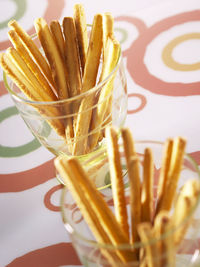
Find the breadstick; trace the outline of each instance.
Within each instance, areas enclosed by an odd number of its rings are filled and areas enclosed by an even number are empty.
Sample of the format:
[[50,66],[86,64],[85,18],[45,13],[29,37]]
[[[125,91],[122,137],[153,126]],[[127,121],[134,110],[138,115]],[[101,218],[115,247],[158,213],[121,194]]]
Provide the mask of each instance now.
[[109,37],[107,40],[107,44],[105,52],[105,58],[103,63],[102,70],[99,82],[101,82],[105,79],[106,79],[109,74],[113,71],[117,64],[118,63],[121,49],[120,47],[120,43],[114,38]]
[[[46,22],[43,18],[39,18],[34,21],[36,31],[37,33],[43,48],[50,65],[56,85],[59,99],[66,99],[69,97],[67,83],[65,68],[60,54],[58,50],[54,40],[48,26]],[[72,138],[74,135],[72,123],[72,119],[70,117],[67,119],[66,132],[66,138]],[[65,109],[66,114],[69,115],[71,112],[68,105]]]
[[174,242],[172,230],[172,223],[168,212],[166,211],[161,211],[156,217],[154,223],[154,230],[155,238],[157,243],[156,246],[157,250],[156,263],[156,267],[168,266],[172,267],[176,266],[175,265],[176,250],[174,246]]
[[85,70],[83,78],[83,81],[82,92],[86,92],[94,86],[96,82],[96,78],[98,70],[102,47],[102,38],[103,34],[102,23],[102,15],[97,13],[94,17],[93,21],[92,30],[91,32],[89,44],[87,57],[85,65]]
[[[65,43],[61,27],[61,26],[59,22],[60,21],[54,20],[50,22],[50,29],[56,45],[61,57],[63,64],[64,71],[65,73],[65,77],[68,77],[67,81],[68,83],[68,91],[69,91],[70,86],[69,81],[70,74],[68,72],[66,64],[65,53]],[[67,120],[67,123],[68,125],[66,129],[66,137],[72,137],[74,136],[72,120],[74,119],[74,116],[70,116]],[[72,114],[74,113],[72,109],[70,112],[71,105],[69,108],[69,104],[66,104],[65,111],[68,113],[72,112]],[[68,140],[69,147],[70,149],[68,150],[71,150],[72,144],[72,140],[69,140],[69,138],[67,138]],[[68,92],[68,96],[69,97],[71,97],[70,92]],[[69,35],[72,33],[70,32],[71,33],[67,35]]]
[[34,61],[30,55],[26,47],[22,41],[14,30],[10,30],[8,33],[9,38],[13,45],[20,55],[24,60],[29,68],[36,77],[37,79],[40,83],[45,91],[51,96],[53,100],[56,100],[57,98],[54,91],[52,91],[56,89],[50,87],[50,86],[43,74],[40,70],[38,66]]
[[173,173],[180,174],[180,171],[182,167],[183,159],[185,152],[186,140],[184,138],[180,137],[176,137],[174,140],[172,153],[170,167],[169,172],[169,176]]
[[13,20],[11,20],[8,24],[9,27],[14,30],[23,42],[28,50],[35,60],[38,65],[42,71],[53,88],[55,87],[55,84],[53,80],[51,71],[49,66],[45,59],[30,36],[26,33],[18,23],[17,21]]
[[[115,217],[100,193],[96,188],[93,182],[87,175],[77,159],[78,158],[71,158],[68,160],[64,157],[58,157],[55,161],[55,165],[61,176],[62,176],[74,197],[85,219],[90,225],[92,231],[97,239],[97,241],[102,243],[102,238],[101,233],[102,232],[106,233],[106,234],[111,241],[113,245],[125,244],[129,241],[126,236],[117,222]],[[123,262],[134,261],[134,256],[131,251],[117,250],[117,253]],[[96,227],[96,221],[98,225],[99,229],[101,226],[101,232],[98,233]],[[92,214],[90,213],[90,209],[93,209]],[[93,218],[94,215],[96,217],[95,221]],[[94,223],[92,223],[93,219]]]
[[165,192],[168,183],[169,175],[168,176],[169,172],[171,159],[173,144],[173,139],[168,138],[170,139],[166,140],[164,150],[163,156],[160,173],[158,183],[157,196],[158,200],[157,201],[156,214],[159,212],[163,197],[166,191]]
[[109,161],[109,165],[112,188],[115,211],[115,214],[116,218],[127,237],[128,239],[129,237],[129,229],[127,212],[125,194],[124,190],[123,177],[122,169],[120,159],[120,155],[118,147],[118,136],[116,130],[112,127],[110,127],[106,128],[107,149]]
[[135,242],[139,241],[138,233],[137,230],[137,226],[141,221],[141,187],[139,169],[139,161],[137,157],[134,145],[134,141],[131,132],[129,128],[122,128],[121,131],[123,141],[123,145],[128,173],[130,186],[130,200],[131,222],[131,241],[132,245]]
[[43,99],[43,101],[55,101],[56,99],[55,95],[50,94],[44,90],[42,86],[37,79],[30,69],[28,67],[26,63],[20,55],[15,48],[11,47],[10,46],[7,50],[7,54],[12,61],[14,62],[17,67],[23,74],[32,85],[34,87],[34,91],[32,93],[33,95],[36,94],[41,98],[39,99]]
[[65,47],[63,35],[60,23],[58,22],[60,21],[54,20],[50,22],[50,29],[53,37],[58,49],[63,60],[65,59]]
[[142,243],[144,243],[145,254],[148,267],[159,267],[157,264],[157,259],[158,255],[157,254],[157,249],[154,234],[151,224],[147,222],[142,222],[144,223],[140,223],[137,228],[140,239]]
[[[93,149],[97,144],[101,132],[101,128],[109,102],[109,97],[111,96],[113,87],[113,83],[116,72],[109,78],[109,79],[105,84],[101,90],[97,105],[97,109],[96,109],[93,117],[91,123],[91,131],[95,131],[95,132],[90,138],[90,148]],[[107,44],[106,54],[105,59],[103,63],[102,72],[101,78],[102,80],[110,74],[117,64],[117,63],[119,59],[120,49],[120,44],[114,39],[110,39],[109,37]]]
[[38,95],[38,91],[35,91],[35,90],[32,85],[27,79],[24,75],[16,66],[11,60],[6,53],[1,53],[0,56],[1,67],[6,73],[14,82],[19,88],[27,97],[33,101],[36,101],[36,99],[40,98],[40,95]]
[[64,49],[65,54],[67,70],[69,77],[68,76],[69,86],[69,93],[70,97],[76,96],[76,95],[80,93],[81,89],[81,78],[80,74],[79,57],[76,36],[76,32],[73,18],[69,17],[65,17],[63,20],[63,30],[65,38],[65,51]]
[[179,245],[182,241],[187,231],[189,226],[192,219],[192,211],[194,208],[197,202],[198,196],[199,198],[200,189],[200,185],[199,181],[195,180],[188,180],[184,185],[180,192],[177,200],[175,204],[175,207],[172,219],[173,221],[173,227],[176,229],[174,233],[174,239],[175,245]]
[[[106,56],[107,50],[107,43],[109,38],[114,39],[116,40],[114,36],[114,19],[111,13],[107,12],[105,12],[103,18],[103,26],[104,24],[103,31],[103,61],[104,61]],[[112,123],[112,97],[113,99],[112,93],[109,98],[109,100],[107,100],[107,106],[104,117],[104,121],[103,126],[104,126],[108,125]],[[112,89],[114,82],[114,75],[110,86],[112,91],[113,87]],[[106,74],[106,76],[104,79],[108,76]]]
[[[49,95],[45,92],[38,92],[27,79],[24,75],[16,66],[12,60],[4,53],[0,54],[0,63],[2,67],[6,73],[14,82],[23,93],[32,101],[52,101],[52,100]],[[53,120],[47,119],[47,121],[55,130],[60,136],[65,137],[64,133],[65,133],[63,125],[61,121],[59,120]],[[44,109],[41,105],[39,109],[38,107],[38,111],[44,115],[46,115],[49,117],[55,117],[59,116],[58,110],[56,108],[48,106]]]
[[180,176],[185,149],[186,144],[186,140],[180,137],[177,137],[174,141],[173,146],[171,159],[170,164],[170,168],[168,174],[169,175],[168,182],[166,186],[165,193],[163,196],[162,201],[159,208],[161,208],[157,211],[165,210],[169,211],[171,207],[175,196],[177,184]]
[[138,235],[137,228],[141,221],[141,185],[140,181],[139,164],[139,160],[137,156],[134,156],[129,159],[128,168],[128,172],[130,184],[130,201],[131,221],[131,244],[135,244],[134,243],[139,241],[139,237]]
[[133,139],[132,134],[129,128],[124,127],[121,129],[121,133],[123,141],[123,146],[125,154],[127,165],[127,167],[130,161],[131,157],[136,155],[134,140]]
[[139,265],[137,266],[142,267],[148,267],[147,262],[147,257],[146,257],[144,248],[140,248],[140,252],[141,256],[140,255]]
[[154,168],[153,157],[152,152],[150,148],[146,148],[145,151],[144,155],[143,170],[143,179],[141,197],[141,221],[144,222],[150,222],[152,221],[153,209],[153,186],[154,172]]
[[[80,94],[81,88],[81,78],[79,60],[79,55],[76,37],[76,31],[73,18],[69,17],[65,17],[63,20],[63,30],[65,38],[65,48],[64,53],[65,51],[65,56],[66,62],[65,60],[68,76],[69,92],[69,96],[72,97],[77,95]],[[78,101],[72,105],[73,114],[77,115],[76,114],[78,111],[79,105]],[[74,117],[74,128],[76,124],[76,119]]]
[[105,59],[105,53],[107,49],[106,50],[108,38],[113,38],[114,36],[114,29],[113,31],[114,20],[112,14],[108,12],[107,12],[103,14],[103,62]]
[[79,4],[75,4],[74,7],[74,20],[76,29],[76,33],[78,42],[79,52],[81,65],[82,75],[83,77],[85,65],[88,47],[88,41],[87,28],[85,12],[83,5]]
[[194,196],[198,198],[199,197],[198,193],[199,195],[200,187],[200,182],[198,180],[192,179],[190,180],[189,180],[181,187],[180,194],[178,195],[190,196]]
[[[93,209],[92,205],[88,204],[88,200],[86,199],[84,191],[80,185],[73,180],[71,180],[73,176],[70,173],[70,172],[68,168],[69,164],[68,164],[60,158],[57,158],[54,163],[57,169],[64,179],[65,183],[65,184],[70,191],[82,214],[84,218],[95,237],[97,241],[101,244],[110,244],[112,243],[109,237],[100,223]],[[110,254],[108,250],[101,249],[102,252],[106,258],[111,263],[111,267],[116,265],[114,263],[120,260],[114,253],[110,252]]]
[[[94,87],[96,83],[97,74],[99,65],[100,58],[102,47],[102,14],[97,14],[94,18],[93,23],[89,46],[88,51],[83,79],[81,92],[85,92]],[[94,95],[90,94],[83,99],[80,106],[76,124],[75,134],[74,151],[74,155],[80,155],[85,153],[87,149],[88,133],[92,112],[92,108],[94,101]]]
[[34,22],[35,28],[41,44],[44,50],[47,59],[50,65],[53,76],[55,81],[59,99],[66,99],[68,98],[68,94],[67,81],[65,77],[63,62],[52,35],[46,22],[43,18],[36,18]]

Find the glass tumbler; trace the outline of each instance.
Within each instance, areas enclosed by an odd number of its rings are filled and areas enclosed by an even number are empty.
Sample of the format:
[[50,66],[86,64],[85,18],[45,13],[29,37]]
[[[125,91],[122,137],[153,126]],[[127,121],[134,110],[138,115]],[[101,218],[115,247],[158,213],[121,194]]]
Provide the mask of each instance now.
[[[151,266],[146,264],[142,259],[126,263],[123,262],[117,257],[112,263],[106,255],[115,255],[120,252],[130,252],[139,251],[140,255],[150,248],[156,251],[161,240],[173,238],[173,235],[182,228],[189,222],[190,223],[186,233],[182,241],[166,253],[164,249],[162,253],[155,253],[154,265],[150,267],[175,267],[193,266],[199,255],[199,248],[200,250],[198,239],[200,235],[200,208],[199,204],[200,196],[197,197],[197,202],[193,205],[188,213],[188,217],[177,226],[176,227],[172,227],[158,239],[154,237],[145,242],[136,242],[132,245],[128,244],[124,244],[116,246],[109,244],[101,244],[96,241],[92,233],[84,219],[71,194],[65,186],[61,195],[61,214],[64,225],[80,260],[84,266],[95,267],[100,266],[135,267]],[[151,148],[154,156],[154,181],[153,179],[154,198],[155,204],[157,199],[156,193],[159,174],[162,159],[163,145],[158,142],[141,141],[136,143],[135,146],[137,152],[140,158],[140,170],[142,174],[142,166],[144,151],[146,147]],[[188,180],[193,179],[200,181],[200,173],[197,164],[187,153],[184,158],[184,162],[176,192],[177,196],[179,195],[180,189]],[[106,186],[98,188],[112,211],[114,212],[111,184],[109,184],[109,167],[108,160],[104,160],[104,165],[100,167],[96,175],[97,181],[100,176]],[[121,153],[121,162],[124,174],[124,182],[126,202],[128,213],[128,219],[130,223],[130,201],[130,196],[129,183],[127,175],[125,159],[123,153]],[[167,264],[166,259],[170,254],[173,264]],[[174,203],[171,211],[173,214]]]
[[[101,149],[105,142],[104,133],[104,129],[106,126],[111,124],[117,127],[121,127],[125,122],[127,111],[127,87],[122,55],[120,51],[120,53],[117,64],[109,75],[101,82],[94,87],[79,95],[67,99],[50,102],[40,102],[30,101],[9,78],[4,72],[4,83],[14,102],[21,116],[30,130],[43,146],[56,155],[65,154],[67,157],[73,155],[83,157],[83,156],[90,157],[91,153],[100,149]],[[79,137],[73,136],[66,136],[66,128],[76,120],[79,114],[78,112],[74,113],[73,108],[74,106],[79,107],[83,101],[87,101],[87,99],[92,99],[92,105],[86,109],[82,111],[84,117],[89,113],[91,113],[91,121],[86,133]],[[95,121],[95,113],[99,105],[103,104],[106,104],[103,118],[99,124],[95,123],[95,127],[92,127],[92,120]],[[99,104],[98,98],[105,86],[109,86],[109,92]],[[97,81],[102,67],[102,61],[101,59]],[[38,38],[34,36],[33,40],[38,44]],[[94,136],[97,135],[98,139],[94,142]],[[74,149],[77,145],[80,149]]]

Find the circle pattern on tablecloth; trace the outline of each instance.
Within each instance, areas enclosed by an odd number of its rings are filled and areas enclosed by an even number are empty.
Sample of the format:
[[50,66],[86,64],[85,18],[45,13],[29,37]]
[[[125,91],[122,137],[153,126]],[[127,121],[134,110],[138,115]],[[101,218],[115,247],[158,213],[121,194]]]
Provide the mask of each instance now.
[[114,31],[119,34],[120,34],[120,38],[121,36],[120,40],[118,39],[121,44],[125,42],[127,40],[128,36],[128,34],[126,30],[122,28],[118,27],[115,27]]
[[[166,31],[165,30],[163,25],[169,23],[174,26],[176,19],[184,18],[188,22],[192,17],[193,12],[188,12],[188,14],[180,14],[157,23],[148,29],[142,20],[135,18],[124,18],[124,21],[130,22],[136,26],[139,34],[135,37],[136,42],[129,42],[126,48],[127,52],[124,53],[128,61],[128,69],[134,81],[142,87],[153,93],[167,95],[180,96],[181,94],[180,88],[176,87],[173,80],[171,83],[163,82],[161,79],[158,83],[159,77],[156,76],[149,77],[148,69],[142,68],[140,64],[138,68],[133,69],[130,65],[134,66],[134,62],[145,65],[143,61],[144,55],[138,52],[141,50],[145,51],[149,43],[151,43],[151,37],[155,37],[160,32]],[[1,188],[2,192],[18,192],[29,189],[53,178],[53,162],[51,161],[40,166],[17,174],[13,173],[8,175],[0,175],[2,184]],[[32,251],[17,259],[13,262],[12,266],[17,266],[17,263],[26,266],[28,262],[33,261],[31,262],[41,259],[45,255],[51,265],[53,260],[58,264],[57,262],[65,257],[65,261],[59,262],[59,265],[67,264],[75,264],[74,262],[70,262],[70,257],[66,256],[66,249],[71,257],[72,253],[66,245],[64,246],[60,244]],[[58,211],[59,207],[55,204],[53,202],[51,198],[56,191],[60,189],[60,184],[47,192],[45,196],[47,202],[45,204],[48,209],[52,211]],[[48,2],[51,7],[45,14],[49,18],[54,16],[55,12],[59,12],[59,18],[62,8],[59,7],[65,2],[61,1],[49,0]],[[142,102],[134,109],[128,111],[131,114],[138,112],[147,104],[146,99],[141,93],[137,95],[134,91],[129,97],[135,97]],[[193,83],[193,89],[188,92],[185,88],[183,91],[183,95],[200,94],[200,92],[195,92],[199,84],[192,81],[190,85]],[[120,42],[124,44],[127,40],[127,35],[124,31],[118,30],[118,32],[121,36]],[[2,45],[2,49],[6,48],[7,43],[5,41]],[[10,116],[14,115],[14,110],[10,109]],[[21,0],[15,0],[16,3],[24,2]],[[16,180],[16,185],[13,185],[13,180]],[[176,71],[172,66],[167,66],[170,68]],[[60,256],[60,250],[64,253]],[[59,257],[53,257],[56,253]],[[128,40],[130,41],[131,37],[129,35]],[[194,11],[199,17],[199,13]],[[76,264],[80,264],[77,259]],[[199,150],[197,153],[199,159]],[[31,32],[33,28],[28,31]],[[42,174],[42,177],[38,176]],[[28,175],[29,179],[26,179]]]
[[[28,34],[32,34],[35,33],[35,29],[33,25],[33,21],[35,17],[42,17],[48,22],[54,19],[59,19],[63,10],[66,1],[62,0],[57,1],[53,0],[39,1],[26,0],[26,6],[28,6],[27,7],[22,17],[22,13],[21,15],[20,24],[24,27]],[[0,50],[5,50],[9,45],[10,47],[10,42],[6,37],[6,40],[0,42]],[[1,31],[5,33],[2,35],[3,39],[6,35],[6,26],[8,25],[4,25],[4,26]],[[20,3],[21,6],[21,2],[25,1],[25,0],[13,0],[11,1],[16,1]],[[12,19],[14,18],[17,19],[16,15],[15,17],[9,18]],[[39,6],[40,8],[37,7]],[[29,18],[31,17],[32,19]],[[4,23],[6,22],[5,20]]]
[[[12,147],[11,147],[0,145],[0,157],[18,157],[24,155],[33,151],[39,148],[41,145],[36,139],[35,137],[34,139],[26,144],[20,146]],[[7,119],[13,116],[14,115],[18,114],[16,107],[10,107],[6,109],[5,109],[2,111],[0,111],[0,123],[6,119]]]
[[[198,34],[198,30],[200,27],[200,21],[195,21],[191,22],[187,22],[183,24],[173,26],[167,30],[160,33],[149,43],[146,49],[144,56],[144,63],[150,74],[168,85],[173,84],[176,89],[176,84],[174,83],[179,83],[183,85],[182,88],[187,84],[191,86],[195,82],[199,82],[198,78],[200,74],[199,62],[199,58],[198,53],[194,53],[197,51],[200,44],[200,31]],[[154,64],[151,63],[153,59]]]
[[131,104],[131,109],[129,108],[127,112],[127,114],[130,114],[128,115],[139,112],[140,111],[145,107],[147,102],[145,96],[141,94],[135,93],[130,93],[132,94],[128,94],[129,99],[129,103],[131,102],[131,98],[136,99],[140,101],[139,105],[134,108],[134,106],[133,108]]
[[[9,18],[4,21],[0,22],[0,29],[5,28],[3,27],[7,27],[8,22],[12,19],[18,20],[23,16],[26,11],[27,5],[27,1],[25,0],[9,0],[15,3],[16,9],[15,13]],[[9,4],[9,1],[8,2]]]
[[183,43],[188,40],[199,39],[200,39],[200,33],[189,33],[177,37],[175,38],[167,44],[164,48],[162,52],[162,58],[165,64],[170,68],[180,71],[192,71],[199,70],[200,68],[200,62],[195,63],[191,64],[186,64],[180,63],[175,60],[172,55],[175,48],[182,43]]
[[[120,42],[122,51],[126,50],[127,49],[131,46],[132,42],[137,39],[140,33],[140,25],[139,27],[137,24],[137,19],[133,21],[135,21],[136,25],[134,25],[130,19],[129,17],[117,17],[115,20],[115,25],[114,30],[116,39]],[[137,25],[138,26],[138,27],[135,26]],[[133,17],[132,19],[134,19]]]
[[[172,29],[176,29],[181,26],[185,27],[186,23],[188,23],[191,32],[191,23],[199,24],[200,20],[200,10],[194,10],[169,17],[157,22],[148,28],[144,26],[142,21],[138,18],[137,21],[132,20],[132,23],[137,26],[140,33],[140,35],[125,52],[125,56],[127,56],[127,66],[128,70],[136,84],[147,90],[155,94],[170,96],[183,96],[200,95],[200,83],[197,75],[192,77],[189,82],[185,82],[181,81],[185,78],[185,72],[180,74],[181,77],[179,81],[173,79],[169,80],[171,78],[170,75],[166,76],[166,75],[161,69],[162,65],[165,63],[161,60],[163,64],[159,65],[154,57],[153,60],[154,64],[150,64],[152,61],[148,57],[152,55],[149,51],[150,51],[150,45],[154,51],[154,54],[161,58],[157,53],[157,47],[151,44],[155,44],[155,40],[162,35],[171,36],[167,33]],[[157,45],[161,46],[163,44],[158,42],[157,41]],[[166,79],[160,76],[161,74],[165,75]],[[155,71],[153,71],[152,66],[155,66]],[[177,73],[173,76],[175,77],[179,74]],[[176,35],[177,37],[178,31],[177,29]],[[196,76],[196,80],[192,79]],[[157,74],[159,71],[159,75]]]

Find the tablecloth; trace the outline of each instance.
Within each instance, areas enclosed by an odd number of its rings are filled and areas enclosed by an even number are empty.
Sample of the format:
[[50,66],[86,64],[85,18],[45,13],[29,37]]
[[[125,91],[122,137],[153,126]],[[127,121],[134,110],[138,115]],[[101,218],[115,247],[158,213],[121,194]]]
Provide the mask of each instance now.
[[[115,29],[116,35],[122,47],[128,87],[128,112],[125,125],[131,128],[135,140],[151,140],[164,141],[167,137],[184,136],[187,140],[187,152],[200,164],[200,23],[200,0],[185,1],[127,0],[120,1],[106,0],[96,1],[82,0],[86,12],[87,22],[91,24],[94,14],[101,12],[111,12],[115,19]],[[55,170],[53,164],[54,156],[38,143],[27,128],[17,111],[3,84],[2,69],[0,75],[0,266],[18,267],[69,266],[81,266],[64,227],[61,218],[59,205],[61,186],[55,177]],[[34,31],[33,22],[36,17],[44,17],[48,22],[55,18],[61,21],[64,16],[71,16],[73,11],[73,5],[77,2],[68,0],[0,0],[0,50],[4,51],[10,45],[7,35],[7,22],[14,17],[31,35]]]

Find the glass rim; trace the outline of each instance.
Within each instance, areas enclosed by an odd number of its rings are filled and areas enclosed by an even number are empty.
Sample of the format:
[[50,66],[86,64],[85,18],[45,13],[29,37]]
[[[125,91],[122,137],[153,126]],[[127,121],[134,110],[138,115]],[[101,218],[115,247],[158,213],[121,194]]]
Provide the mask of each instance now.
[[[120,47],[120,51],[119,56],[117,60],[117,62],[114,68],[104,80],[100,82],[96,85],[85,92],[78,94],[80,95],[75,96],[65,99],[58,100],[52,101],[33,101],[20,96],[15,92],[13,90],[9,85],[8,81],[9,75],[6,74],[4,70],[3,71],[3,78],[4,84],[8,91],[11,95],[13,98],[17,99],[18,102],[22,102],[27,104],[38,105],[38,106],[43,105],[56,105],[65,103],[69,103],[78,99],[82,97],[84,97],[95,92],[99,90],[99,88],[103,87],[104,85],[117,70],[118,69],[120,64],[122,61],[122,55],[121,44]],[[33,40],[39,37],[37,35],[36,33],[32,35],[31,36],[31,37]],[[11,84],[15,84],[14,81],[11,80]],[[87,27],[91,27],[93,25],[89,25],[88,23]]]
[[[115,245],[102,243],[98,243],[97,241],[88,239],[79,232],[76,231],[73,227],[67,220],[65,215],[64,198],[66,193],[68,189],[67,189],[65,185],[62,190],[60,201],[60,209],[62,220],[65,226],[71,229],[66,231],[71,234],[76,237],[75,238],[79,239],[83,242],[90,246],[98,248],[105,248],[110,250],[115,249],[123,250],[130,249],[137,249],[145,246],[152,245],[159,241],[164,239],[168,236],[172,234],[180,227],[186,223],[191,217],[195,211],[197,206],[199,205],[200,199],[200,193],[198,196],[196,203],[191,207],[189,212],[187,218],[181,222],[178,226],[174,227],[172,227],[169,231],[165,233],[159,238],[154,238],[148,242],[137,242],[133,244],[125,244]],[[186,158],[191,164],[194,168],[200,182],[200,170],[196,161],[187,153],[185,153],[184,158]],[[162,145],[165,143],[158,141],[151,141],[141,140],[135,142],[135,145],[140,144],[149,144],[158,145]],[[101,188],[104,189],[104,187]]]

